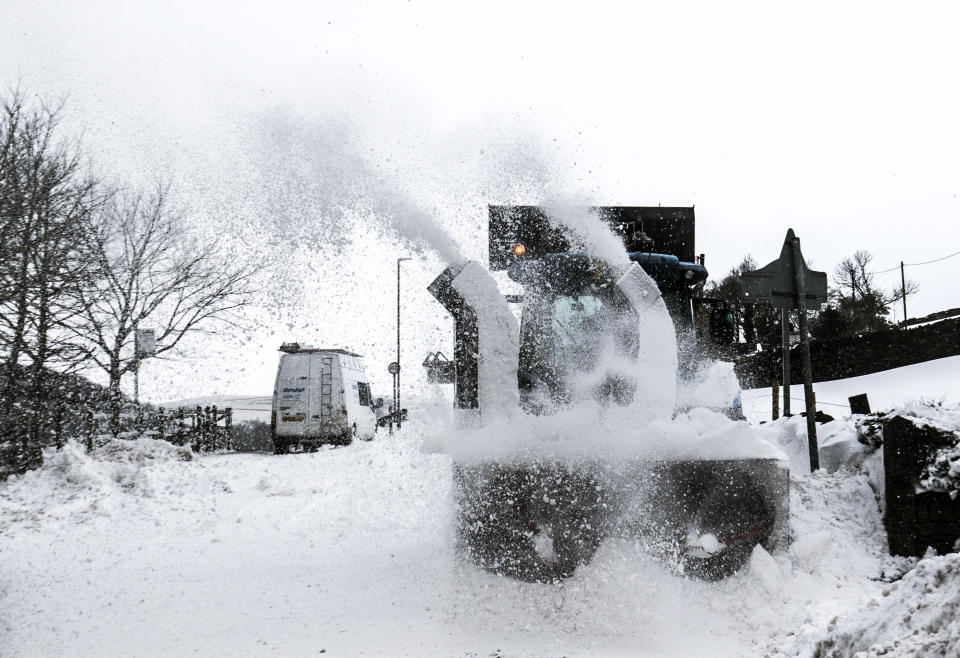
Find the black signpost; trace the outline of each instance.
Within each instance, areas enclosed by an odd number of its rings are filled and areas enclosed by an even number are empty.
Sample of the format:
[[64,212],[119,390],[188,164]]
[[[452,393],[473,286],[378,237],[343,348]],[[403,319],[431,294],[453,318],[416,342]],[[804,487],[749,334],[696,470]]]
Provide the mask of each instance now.
[[789,414],[790,377],[789,372],[789,311],[794,308],[798,311],[802,370],[807,422],[809,455],[811,471],[819,469],[818,447],[816,432],[816,407],[812,381],[807,314],[808,304],[818,306],[827,301],[827,277],[825,273],[809,270],[801,253],[799,238],[789,228],[779,258],[756,271],[743,273],[741,277],[742,289],[748,303],[770,303],[775,307],[783,309],[784,363],[784,414]]
[[387,369],[393,378],[393,390],[394,402],[390,411],[391,417],[389,428],[392,435],[393,428],[393,417],[396,417],[398,429],[401,429],[399,405],[399,376],[401,368],[398,361],[394,361],[389,364]]

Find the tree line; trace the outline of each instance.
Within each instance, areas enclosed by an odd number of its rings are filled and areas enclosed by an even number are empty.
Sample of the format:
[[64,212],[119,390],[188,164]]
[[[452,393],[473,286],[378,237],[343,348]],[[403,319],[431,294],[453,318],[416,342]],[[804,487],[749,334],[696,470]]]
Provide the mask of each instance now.
[[[833,270],[832,284],[828,290],[828,301],[822,308],[810,311],[810,336],[818,341],[858,335],[895,327],[889,319],[892,307],[906,295],[915,294],[920,289],[916,282],[907,279],[903,287],[885,288],[877,283],[871,269],[873,257],[867,250],[858,250],[852,256],[844,258]],[[731,335],[741,338],[749,346],[760,345],[763,351],[775,351],[781,341],[781,312],[767,304],[745,303],[740,276],[745,272],[757,270],[760,266],[749,254],[721,278],[708,282],[704,292],[706,296],[720,300],[728,306],[733,320]],[[797,327],[796,310],[791,315],[791,325]]]
[[149,190],[129,189],[100,180],[89,171],[79,142],[62,135],[63,104],[50,104],[31,97],[18,87],[5,96],[0,107],[0,403],[0,458],[9,470],[21,470],[38,462],[50,422],[51,375],[100,369],[108,382],[108,410],[112,432],[119,433],[124,400],[120,385],[123,376],[138,366],[133,344],[137,329],[149,327],[156,331],[157,356],[175,349],[187,333],[237,321],[236,311],[249,301],[256,265],[237,265],[219,254],[219,245],[199,242],[192,237],[186,218],[175,206],[168,186],[160,184]]

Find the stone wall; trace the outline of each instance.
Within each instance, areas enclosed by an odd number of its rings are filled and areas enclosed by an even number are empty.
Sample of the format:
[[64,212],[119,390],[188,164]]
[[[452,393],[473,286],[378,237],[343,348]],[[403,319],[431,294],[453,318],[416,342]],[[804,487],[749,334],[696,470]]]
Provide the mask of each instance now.
[[[833,340],[811,342],[811,363],[815,383],[864,375],[931,360],[960,355],[960,319],[951,319],[909,329],[895,329]],[[741,359],[736,364],[737,375],[745,388],[768,386],[773,377],[779,378],[779,364],[771,364],[771,357],[779,358],[779,354],[760,353]],[[802,381],[799,346],[795,346],[791,351],[791,377],[794,384]]]
[[895,555],[922,556],[929,546],[941,554],[952,552],[960,536],[960,498],[954,499],[945,491],[917,491],[921,472],[936,450],[952,438],[950,434],[928,425],[919,424],[912,419],[896,416],[883,424],[883,451],[885,478],[885,525],[887,530],[890,552]]

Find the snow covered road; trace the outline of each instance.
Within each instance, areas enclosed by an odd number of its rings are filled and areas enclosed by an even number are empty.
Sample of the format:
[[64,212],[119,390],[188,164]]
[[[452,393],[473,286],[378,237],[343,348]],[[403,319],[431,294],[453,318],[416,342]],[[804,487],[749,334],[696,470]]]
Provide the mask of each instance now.
[[422,450],[422,432],[410,425],[402,435],[334,450],[283,456],[226,454],[179,461],[177,453],[144,444],[122,455],[87,457],[77,445],[50,456],[44,468],[0,487],[0,627],[2,655],[334,655],[673,656],[804,655],[834,616],[859,608],[879,593],[883,543],[879,513],[866,477],[843,474],[794,477],[792,502],[794,543],[786,554],[770,556],[758,549],[748,570],[722,583],[693,582],[671,574],[628,541],[608,539],[592,563],[561,586],[519,583],[479,572],[455,558],[450,457]]

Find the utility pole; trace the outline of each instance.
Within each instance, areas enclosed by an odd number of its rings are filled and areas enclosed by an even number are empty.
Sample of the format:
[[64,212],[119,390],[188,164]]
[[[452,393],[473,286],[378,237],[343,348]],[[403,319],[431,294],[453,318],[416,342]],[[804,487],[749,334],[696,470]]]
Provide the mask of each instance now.
[[410,258],[405,257],[397,259],[397,351],[396,362],[398,366],[395,376],[395,392],[394,403],[397,420],[397,427],[401,430],[401,418],[402,414],[400,400],[400,319],[401,297],[400,299],[401,288],[400,284],[401,264],[402,261],[410,260]]
[[791,416],[790,390],[791,384],[790,341],[790,308],[783,308],[781,311],[781,325],[782,347],[783,369],[782,377],[783,385],[783,416]]
[[903,326],[906,327],[907,317],[907,309],[906,302],[907,292],[905,284],[904,266],[904,262],[902,260],[900,264],[901,274],[902,290],[903,310],[904,314],[903,321]]
[[799,238],[792,237],[793,268],[796,284],[796,302],[799,318],[801,361],[806,411],[806,420],[808,435],[808,448],[811,473],[819,469],[819,459],[816,420],[816,408],[812,380],[812,372],[807,321],[806,294],[806,283],[804,273],[804,263],[801,251]]
[[138,405],[139,403],[139,377],[140,355],[140,337],[135,323],[133,327],[134,333],[134,403]]

